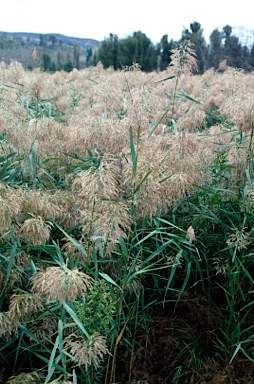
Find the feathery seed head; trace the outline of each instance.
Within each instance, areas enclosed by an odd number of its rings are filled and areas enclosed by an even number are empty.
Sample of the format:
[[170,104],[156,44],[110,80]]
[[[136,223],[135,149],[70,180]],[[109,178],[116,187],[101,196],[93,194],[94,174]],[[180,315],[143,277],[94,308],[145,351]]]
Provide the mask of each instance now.
[[45,222],[40,216],[36,217],[33,217],[24,221],[20,228],[20,232],[27,242],[35,245],[44,244],[46,243],[50,235],[50,226],[51,228],[52,224],[48,222]]
[[71,270],[67,268],[62,269],[61,267],[48,267],[45,271],[41,271],[33,276],[33,281],[32,292],[38,293],[40,295],[46,297],[47,301],[57,300],[61,303],[65,302],[66,300],[73,301],[79,296],[84,296],[87,289],[91,289],[93,279],[89,276],[82,272],[77,269]]
[[40,295],[38,294],[34,294],[21,293],[17,294],[13,294],[10,299],[9,310],[10,315],[14,318],[18,319],[25,318],[29,318],[35,313],[38,311],[43,309],[42,300]]
[[67,238],[66,237],[62,240],[66,242],[65,243],[62,247],[61,249],[74,260],[78,260],[81,263],[86,263],[91,261],[91,256],[93,256],[89,253],[88,246],[87,242],[83,242],[81,238],[78,242],[82,248],[83,248],[86,253],[86,255],[80,251],[74,243]]
[[238,250],[245,249],[249,246],[248,245],[252,243],[252,238],[245,233],[245,229],[247,228],[242,228],[241,230],[237,230],[230,234],[227,240],[227,244],[232,247],[236,247]]
[[73,187],[74,191],[77,191],[78,195],[91,201],[95,200],[99,197],[106,199],[114,199],[119,197],[120,189],[120,183],[121,177],[119,167],[117,163],[117,159],[109,155],[103,155],[99,160],[98,158],[99,163],[97,167],[92,167],[87,171],[83,171],[78,174],[73,183]]
[[0,336],[4,336],[5,338],[9,339],[12,334],[17,332],[18,326],[18,320],[17,318],[13,318],[9,312],[0,312]]
[[41,380],[37,372],[31,372],[29,373],[22,373],[16,376],[13,376],[8,379],[7,384],[38,384]]
[[39,319],[34,322],[33,321],[33,325],[30,329],[31,334],[37,338],[39,340],[45,345],[47,345],[51,344],[52,335],[54,335],[57,330],[58,324],[57,318],[55,317],[50,313],[45,312],[40,315]]
[[[126,237],[126,230],[130,229],[131,219],[128,206],[124,202],[118,201],[102,200],[98,201],[95,207],[94,218],[93,231],[94,229],[94,235],[98,235],[104,237],[107,242],[107,240],[116,241],[121,237]],[[84,234],[86,229],[85,225],[82,229]]]
[[172,175],[171,179],[170,177],[171,184],[170,182],[171,186],[175,193],[175,198],[178,199],[185,195],[186,191],[188,191],[191,189],[193,181],[191,176],[184,172],[179,172]]
[[191,75],[193,72],[193,70],[197,68],[197,63],[195,51],[192,48],[193,44],[186,40],[181,43],[177,49],[173,50],[172,49],[171,62],[169,68],[174,73],[176,77],[178,77],[183,74],[187,75]]
[[90,340],[84,340],[82,337],[73,335],[66,343],[66,349],[70,349],[70,352],[73,357],[73,359],[77,364],[79,366],[85,365],[86,371],[90,365],[94,366],[96,370],[97,369],[101,360],[102,360],[104,355],[109,352],[106,346],[106,341],[104,336],[97,332],[96,332],[91,336]]
[[191,244],[194,240],[195,242],[195,232],[193,227],[191,226],[190,226],[187,231],[186,238]]
[[16,215],[20,213],[22,201],[22,197],[20,196],[19,189],[14,190],[14,189],[7,187],[2,183],[0,183],[0,212],[1,222],[0,231],[0,235],[4,234],[10,227]]
[[228,266],[228,262],[227,260],[215,259],[213,263],[215,271],[216,271],[216,275],[221,274],[223,274],[225,277],[227,274]]

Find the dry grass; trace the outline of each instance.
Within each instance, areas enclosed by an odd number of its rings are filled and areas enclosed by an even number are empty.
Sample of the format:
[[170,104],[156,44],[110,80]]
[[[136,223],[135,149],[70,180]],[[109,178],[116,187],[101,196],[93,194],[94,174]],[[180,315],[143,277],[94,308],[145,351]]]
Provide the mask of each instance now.
[[[19,324],[37,315],[29,330],[41,341],[61,332],[60,325],[50,311],[43,314],[44,307],[58,302],[57,312],[68,302],[72,303],[86,296],[87,291],[92,288],[93,280],[86,271],[93,262],[93,257],[99,250],[103,271],[110,272],[117,266],[109,262],[112,251],[146,218],[152,221],[159,211],[162,215],[199,186],[209,185],[214,176],[210,169],[219,154],[224,153],[231,176],[221,181],[218,187],[235,189],[240,183],[245,191],[249,212],[253,207],[253,188],[246,174],[252,149],[254,98],[254,74],[221,66],[217,72],[211,69],[200,76],[190,75],[196,61],[189,49],[187,60],[176,50],[171,67],[162,73],[144,73],[135,65],[123,71],[103,70],[101,63],[94,68],[49,74],[38,71],[26,72],[19,63],[13,61],[8,68],[0,64],[0,159],[6,166],[6,178],[0,179],[0,237],[4,250],[0,265],[0,285],[5,294],[4,310],[0,314],[0,334],[7,339],[16,334]],[[104,355],[108,353],[105,336],[95,333],[85,340],[74,332],[64,346],[76,365],[97,368]],[[141,293],[140,275],[146,271],[140,263],[134,264],[135,255],[126,251],[125,258],[131,263],[126,268],[127,284],[122,288]],[[226,241],[228,246],[244,249],[251,243],[243,228],[232,232]],[[7,383],[35,382],[39,376],[34,372],[11,377]],[[196,230],[189,223],[183,241],[192,247],[196,240]],[[171,268],[178,259],[175,250],[164,256]],[[98,264],[96,260],[90,270],[98,277]],[[124,263],[120,261],[118,270],[113,277],[119,277]],[[23,163],[22,172],[11,178]],[[18,248],[10,249],[13,240]],[[214,270],[221,268],[220,259]],[[40,255],[47,255],[47,263]],[[68,321],[73,316],[70,309]],[[14,154],[18,156],[11,164]],[[69,382],[67,376],[62,382]],[[112,288],[112,296],[117,295]],[[129,277],[134,270],[133,279]],[[52,383],[61,382],[56,379]]]

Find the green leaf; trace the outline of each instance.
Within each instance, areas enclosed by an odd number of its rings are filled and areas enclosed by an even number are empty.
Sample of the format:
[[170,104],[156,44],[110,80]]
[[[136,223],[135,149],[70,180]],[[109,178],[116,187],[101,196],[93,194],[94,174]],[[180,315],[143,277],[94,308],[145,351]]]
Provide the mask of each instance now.
[[137,153],[135,149],[133,134],[133,130],[131,125],[130,130],[130,147],[132,160],[133,168],[133,176],[135,176],[137,169]]
[[55,370],[55,366],[53,365],[57,349],[59,345],[59,337],[58,335],[55,341],[54,346],[54,347],[51,353],[48,366],[48,373],[44,383],[47,384],[50,380]]
[[66,310],[72,318],[73,319],[75,323],[85,335],[90,341],[90,336],[79,319],[77,315],[73,310],[67,303],[63,303],[63,305]]
[[162,82],[176,78],[176,76],[174,75],[167,77],[159,80],[155,82],[158,83]]
[[87,254],[84,248],[75,238],[71,237],[68,233],[64,231],[64,229],[57,224],[53,219],[52,221],[57,228],[71,241],[82,254],[86,257],[87,257]]
[[194,99],[187,94],[179,92],[176,92],[176,95],[181,98],[189,100],[196,103],[200,105],[202,105],[204,104],[200,102],[195,99]]
[[36,154],[35,150],[34,141],[31,146],[30,151],[28,158],[29,160],[29,164],[33,181],[35,180],[36,174]]
[[59,345],[59,349],[62,365],[65,366],[65,357],[63,351],[64,351],[63,340],[63,322],[60,318],[58,321],[58,331]]
[[100,271],[99,275],[105,279],[105,280],[114,285],[119,289],[122,291],[121,287],[107,274],[105,273],[101,273]]
[[5,282],[4,286],[0,295],[1,299],[1,303],[2,301],[2,297],[4,294],[10,277],[12,269],[14,263],[15,257],[17,253],[17,244],[15,241],[12,247],[10,255],[8,262],[7,271],[6,275]]
[[164,300],[165,301],[166,296],[170,286],[172,282],[175,275],[176,270],[179,264],[179,261],[182,255],[183,251],[184,250],[180,250],[177,254],[175,258],[174,259],[173,266],[170,273],[165,291]]

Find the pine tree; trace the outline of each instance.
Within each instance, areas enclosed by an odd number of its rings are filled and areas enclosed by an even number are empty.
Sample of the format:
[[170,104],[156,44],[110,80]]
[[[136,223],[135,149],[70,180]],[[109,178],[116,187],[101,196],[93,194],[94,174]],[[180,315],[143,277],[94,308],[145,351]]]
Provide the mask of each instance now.
[[74,43],[73,54],[73,66],[74,68],[79,69],[79,61],[80,53],[80,49],[79,45],[75,44]]
[[51,62],[52,61],[51,57],[48,53],[44,52],[43,51],[42,58],[42,66],[44,71],[48,71],[50,70]]
[[212,32],[210,36],[209,58],[209,66],[218,69],[219,67],[220,62],[224,59],[223,54],[222,40],[222,36],[221,32],[219,32],[218,28],[217,28],[212,31]]
[[162,71],[166,69],[170,63],[171,60],[170,57],[172,53],[172,50],[176,48],[176,45],[172,39],[170,40],[172,41],[168,42],[168,35],[163,35],[159,45],[160,55],[160,61],[159,66]]
[[202,73],[206,70],[207,64],[206,55],[207,57],[207,48],[204,36],[203,35],[203,29],[201,28],[201,24],[195,21],[194,22],[190,24],[190,32],[188,29],[184,29],[182,33],[182,37],[181,41],[185,40],[189,40],[193,43],[198,65],[198,73]]
[[120,67],[119,60],[119,40],[117,35],[113,35],[111,32],[108,39],[107,37],[102,43],[101,46],[98,51],[98,60],[102,62],[102,63],[105,69],[111,66],[116,70]]

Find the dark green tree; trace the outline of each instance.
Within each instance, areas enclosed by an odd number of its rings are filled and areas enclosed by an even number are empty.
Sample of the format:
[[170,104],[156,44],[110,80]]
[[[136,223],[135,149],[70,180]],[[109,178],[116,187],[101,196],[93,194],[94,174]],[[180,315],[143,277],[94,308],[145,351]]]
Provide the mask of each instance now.
[[147,71],[151,71],[157,68],[157,55],[156,50],[152,42],[145,34],[140,31],[136,32],[134,32],[133,37],[136,39],[137,43],[137,56],[135,61],[140,64],[142,70]]
[[105,68],[109,68],[111,65],[116,70],[120,67],[119,60],[119,41],[118,36],[111,33],[110,32],[109,38],[106,38],[102,43],[98,51],[98,61],[101,61],[104,67]]
[[134,63],[138,63],[141,67],[141,69],[148,72],[153,70],[157,69],[158,53],[157,49],[154,46],[149,38],[145,34],[140,31],[132,33],[133,35],[121,40],[120,41],[120,62],[122,67],[126,66],[130,66]]
[[160,70],[164,70],[168,67],[170,59],[170,52],[169,48],[168,35],[166,34],[165,36],[164,34],[160,42]]
[[44,52],[42,54],[42,67],[44,71],[48,71],[50,70],[51,62],[52,61],[51,57],[48,53]]
[[62,60],[61,53],[59,50],[57,53],[57,69],[60,70],[61,70],[63,66],[62,65]]
[[56,37],[54,35],[50,35],[49,34],[48,39],[52,44],[54,46],[56,43]]
[[98,63],[98,52],[96,49],[93,53],[91,61],[91,66],[96,66]]
[[200,35],[203,34],[199,32],[203,31],[201,29],[201,24],[195,21],[194,22],[190,24],[191,33],[194,34],[198,35],[199,33]]
[[52,72],[56,72],[57,70],[57,66],[55,62],[53,60],[50,66],[50,71]]
[[170,57],[172,53],[172,50],[176,48],[176,45],[172,39],[171,40],[169,43],[168,39],[168,35],[163,35],[159,45],[160,54],[160,58],[159,67],[162,71],[166,69],[170,63],[171,60]]
[[227,61],[227,63],[229,66],[241,68],[245,68],[248,60],[248,57],[244,57],[244,51],[238,37],[232,34],[232,27],[228,25],[227,25],[223,27],[223,32],[224,44],[223,51],[224,57]]
[[87,49],[86,56],[86,67],[92,66],[91,65],[93,54],[92,48],[88,48],[90,49]]
[[80,52],[80,46],[78,44],[74,44],[73,53],[73,67],[79,69],[80,63],[79,64]]
[[136,52],[138,51],[137,40],[132,36],[127,37],[127,38],[120,40],[120,56],[119,60],[121,65],[121,67],[131,66],[134,62],[137,62],[137,57],[138,53]]
[[182,32],[182,37],[181,41],[186,40],[190,40],[193,44],[193,48],[195,52],[197,60],[198,69],[198,73],[202,73],[206,70],[207,66],[207,47],[204,36],[203,35],[203,29],[201,28],[201,24],[195,21],[194,22],[190,24],[190,30],[189,30],[185,28]]
[[46,37],[42,34],[41,33],[39,38],[40,40],[39,45],[42,47],[46,45],[45,38]]
[[64,71],[69,72],[71,72],[73,69],[73,62],[72,64],[70,53],[68,52],[66,56],[66,60],[64,64],[63,63],[63,67]]
[[253,44],[250,50],[250,54],[249,59],[250,69],[253,70],[254,68],[254,44]]
[[182,32],[182,36],[181,40],[190,40],[191,38],[191,32],[186,28],[184,28]]
[[218,69],[220,62],[224,59],[223,52],[222,40],[222,36],[221,32],[219,32],[218,28],[217,28],[212,31],[212,32],[210,36],[209,58],[209,67],[213,67],[216,69]]
[[138,63],[143,71],[149,71],[153,70],[157,68],[158,54],[157,50],[153,45],[151,41],[145,34],[139,31],[133,33],[133,35],[123,39],[119,40],[117,35],[110,34],[109,38],[105,39],[102,44],[98,51],[98,61],[101,61],[105,69],[111,66],[116,70],[125,66],[130,66],[134,63]]
[[248,71],[250,71],[254,68],[253,67],[251,63],[251,50],[245,45],[243,45],[242,48],[242,60],[243,64],[242,68]]

